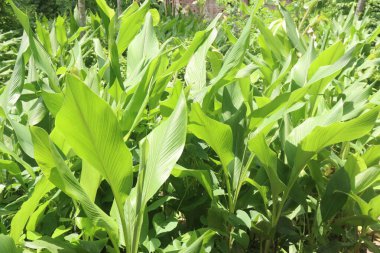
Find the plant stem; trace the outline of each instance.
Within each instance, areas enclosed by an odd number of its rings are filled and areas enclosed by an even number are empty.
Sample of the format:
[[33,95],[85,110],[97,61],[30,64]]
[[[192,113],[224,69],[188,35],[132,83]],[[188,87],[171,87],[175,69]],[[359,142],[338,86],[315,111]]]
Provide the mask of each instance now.
[[264,253],[269,253],[270,249],[270,246],[272,239],[267,240],[265,242]]
[[119,212],[121,222],[123,231],[124,239],[126,246],[126,252],[129,253],[130,253],[129,247],[128,247],[127,243],[129,242],[128,237],[128,232],[126,224],[125,214],[124,213],[124,209],[119,200],[115,200],[116,202],[117,207]]

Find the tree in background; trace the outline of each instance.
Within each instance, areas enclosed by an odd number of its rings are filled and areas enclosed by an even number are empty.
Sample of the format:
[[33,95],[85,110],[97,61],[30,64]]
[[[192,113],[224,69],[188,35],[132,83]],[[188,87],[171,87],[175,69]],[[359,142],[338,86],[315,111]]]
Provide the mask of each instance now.
[[366,3],[366,0],[358,0],[358,2],[356,10],[356,15],[360,15],[364,12]]
[[77,5],[79,16],[79,25],[81,26],[85,26],[86,24],[86,9],[85,0],[78,0]]
[[117,9],[118,15],[121,15],[122,11],[122,1],[121,0],[117,0]]

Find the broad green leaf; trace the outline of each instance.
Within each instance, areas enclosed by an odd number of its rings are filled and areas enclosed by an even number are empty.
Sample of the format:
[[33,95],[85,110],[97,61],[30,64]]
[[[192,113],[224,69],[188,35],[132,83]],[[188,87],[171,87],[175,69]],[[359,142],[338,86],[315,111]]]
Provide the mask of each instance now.
[[208,194],[209,194],[210,198],[213,198],[213,193],[212,195],[213,189],[213,184],[212,177],[210,173],[211,172],[207,170],[193,169],[188,169],[183,167],[179,165],[176,165],[173,169],[171,173],[172,176],[176,177],[181,178],[189,176],[193,177],[198,180],[198,181],[205,189]]
[[209,36],[201,46],[197,50],[191,58],[187,66],[184,78],[188,86],[190,86],[190,93],[192,99],[193,97],[195,101],[200,102],[203,94],[199,94],[206,86],[206,59],[207,53],[211,45],[214,41],[217,35],[217,31],[214,27],[211,32]]
[[266,207],[268,203],[267,192],[268,191],[267,187],[261,185],[257,183],[257,182],[250,178],[246,178],[245,181],[247,183],[248,183],[254,187],[259,191],[260,195],[261,196],[265,206]]
[[302,102],[309,89],[309,85],[295,90],[296,91],[291,92],[287,92],[280,95],[275,98],[268,103],[252,112],[249,129],[256,129],[253,134],[254,135],[258,134],[264,129],[278,120],[282,118],[285,114],[298,109],[302,106]]
[[56,31],[57,41],[61,47],[61,48],[64,47],[67,42],[67,38],[65,26],[64,24],[65,20],[63,17],[59,16],[58,16],[56,20],[55,25]]
[[17,138],[17,140],[22,149],[28,156],[33,158],[34,156],[33,146],[30,132],[27,126],[24,125],[13,120],[9,117],[8,118],[16,134]]
[[117,244],[118,234],[118,230],[116,222],[112,219],[93,203],[65,163],[59,152],[49,137],[45,130],[37,127],[31,127],[31,131],[35,150],[35,158],[43,173],[48,180],[73,199],[77,201],[82,205],[83,209],[94,225],[104,228],[108,233],[114,244]]
[[132,93],[129,102],[125,108],[120,122],[121,128],[124,131],[128,131],[128,134],[124,138],[124,140],[127,140],[129,136],[140,121],[143,116],[144,111],[148,104],[157,73],[159,70],[161,63],[161,57],[159,56],[149,62],[147,66],[142,70],[140,71],[139,75],[142,74],[141,79],[136,79],[136,87],[131,87],[128,93]]
[[21,95],[21,94],[25,80],[26,73],[25,68],[26,61],[25,60],[26,53],[29,47],[29,41],[26,33],[24,31],[22,38],[15,64],[11,77],[5,88],[4,92],[0,96],[0,104],[4,111],[5,112],[9,112],[7,107],[15,104]]
[[201,46],[208,37],[211,32],[216,25],[221,15],[222,14],[218,14],[205,30],[200,31],[196,33],[189,46],[183,55],[178,60],[174,61],[164,74],[163,73],[162,77],[168,76],[177,71],[185,66],[186,66],[196,50]]
[[78,243],[72,243],[62,238],[53,238],[46,236],[45,236],[33,241],[29,241],[25,243],[25,248],[37,250],[37,252],[65,253],[100,253],[101,249],[105,247],[106,241],[103,239],[91,242],[81,241],[77,239]]
[[303,122],[292,130],[290,134],[286,138],[288,142],[296,146],[317,126],[327,126],[335,122],[341,121],[343,114],[343,102],[340,100],[332,109],[319,116],[308,118]]
[[141,70],[152,58],[156,57],[159,52],[159,43],[156,37],[153,27],[153,23],[152,18],[150,12],[148,12],[145,18],[145,22],[141,32],[133,39],[128,48],[127,63],[127,73],[128,77],[132,75],[137,75]]
[[137,3],[133,2],[128,8],[120,17],[120,29],[117,38],[117,48],[120,55],[126,50],[133,39],[139,31],[144,21],[145,16],[149,9],[150,1],[146,0],[139,8]]
[[250,217],[245,211],[241,210],[237,210],[236,213],[236,219],[237,217],[240,221],[241,222],[249,229],[251,228],[251,219]]
[[365,161],[368,167],[376,165],[379,165],[380,161],[380,145],[372,145],[374,146],[370,146],[366,151],[363,156],[363,158]]
[[[163,101],[160,101],[160,111],[161,115],[165,118],[169,117],[172,112],[174,109],[177,103],[182,91],[182,87],[183,85],[181,81],[177,81],[173,86],[171,89],[171,93],[169,98]],[[166,89],[166,91],[169,91],[169,89]]]
[[[363,159],[357,154],[349,154],[347,158],[345,164],[344,162],[344,167],[348,174],[350,178],[351,182],[350,182],[352,186],[355,186],[355,177],[360,173],[363,171],[367,170],[367,167]],[[349,145],[349,143],[344,144],[347,145]],[[345,147],[341,147],[344,149],[345,149]]]
[[15,243],[12,238],[7,235],[0,234],[0,252],[9,253],[17,253],[21,252],[16,247]]
[[34,212],[38,206],[41,200],[48,192],[54,188],[54,185],[48,181],[48,180],[44,175],[38,179],[33,191],[28,200],[23,203],[20,209],[13,218],[11,224],[11,228],[10,235],[15,242],[19,242],[21,236],[26,225],[28,220]]
[[140,195],[143,205],[154,195],[170,175],[183,150],[186,138],[187,116],[185,98],[182,93],[175,109],[169,118],[157,127],[140,143],[140,147],[143,153],[145,150],[145,159],[140,166],[139,184],[141,184],[141,190]]
[[345,122],[338,122],[331,124],[327,126],[316,127],[310,134],[305,137],[301,143],[302,150],[309,152],[318,152],[323,148],[330,145],[337,143],[346,141],[350,141],[361,137],[367,133],[372,130],[379,113],[380,107],[376,107],[356,118]]
[[62,93],[51,93],[43,91],[42,90],[42,96],[44,103],[48,109],[51,114],[55,117],[63,104],[64,96]]
[[13,175],[22,185],[24,182],[23,178],[21,177],[21,173],[20,169],[17,164],[13,161],[10,160],[6,160],[0,159],[0,167],[2,170],[6,170],[9,174]]
[[179,253],[196,253],[201,252],[202,247],[204,242],[211,239],[216,233],[214,232],[216,231],[208,230],[207,230],[193,242],[189,245],[185,246],[187,247],[179,251]]
[[148,252],[156,252],[156,251],[159,247],[161,244],[161,242],[156,238],[146,238],[148,239],[144,241],[143,245],[147,248]]
[[297,147],[301,141],[317,127],[320,126],[327,126],[335,122],[341,121],[343,116],[343,102],[340,100],[332,109],[319,116],[307,118],[306,120],[292,130],[288,136],[286,136],[285,151],[290,164],[293,164]]
[[237,41],[226,55],[223,60],[223,64],[217,76],[213,78],[210,82],[203,106],[204,108],[208,108],[214,95],[217,91],[217,90],[223,86],[224,82],[221,82],[226,76],[230,74],[234,76],[238,71],[239,65],[243,62],[245,53],[249,43],[251,27],[252,25],[253,14],[252,14],[244,27],[241,35]]
[[30,26],[28,16],[19,9],[16,6],[11,0],[9,2],[17,18],[20,22],[29,38],[30,49],[38,67],[48,76],[49,81],[49,85],[54,91],[58,92],[60,91],[58,78],[55,73],[54,66],[48,54],[39,42],[39,41],[34,38],[34,34]]
[[233,142],[232,131],[230,126],[210,118],[204,113],[198,103],[194,103],[189,114],[189,125],[188,127],[189,131],[199,138],[205,141],[218,155],[224,167],[227,168],[230,162],[234,159],[234,155],[232,149]]
[[101,10],[110,20],[114,17],[115,13],[115,11],[111,8],[110,8],[105,0],[96,0],[96,2],[98,6]]
[[257,27],[260,31],[263,39],[265,40],[265,46],[269,47],[271,51],[275,54],[277,59],[281,60],[285,55],[283,48],[283,45],[281,41],[278,37],[273,35],[273,34],[265,25],[262,20],[258,17],[254,17],[254,22]]
[[172,215],[166,218],[164,213],[158,213],[154,215],[152,220],[153,226],[155,230],[157,236],[161,234],[169,232],[173,230],[177,227],[178,223],[178,220]]
[[157,26],[160,22],[160,14],[158,10],[154,8],[150,9],[149,11],[152,17],[153,21],[153,26]]
[[83,189],[87,194],[91,200],[91,201],[95,202],[96,194],[102,180],[102,177],[100,173],[95,169],[86,161],[82,161],[82,166],[80,182],[81,186]]
[[33,178],[35,178],[35,173],[32,167],[26,162],[20,158],[17,154],[12,151],[6,146],[1,142],[0,143],[0,153],[2,153],[10,155],[13,159],[24,167]]
[[301,87],[304,86],[308,79],[307,73],[310,65],[314,58],[314,48],[313,44],[314,42],[315,41],[311,40],[307,51],[300,57],[298,61],[294,66],[292,70],[292,78],[297,84],[297,85]]
[[[351,48],[342,56],[336,61],[332,64],[320,67],[308,81],[308,85],[314,84],[314,85],[313,89],[311,89],[310,93],[315,95],[318,94],[323,91],[327,84],[331,82],[341,71],[352,59],[356,54],[358,51],[362,46],[362,44],[359,44]],[[316,87],[315,83],[316,84],[318,84]]]
[[285,189],[285,185],[280,179],[277,173],[277,161],[278,159],[276,153],[270,149],[266,142],[264,134],[260,134],[255,137],[249,140],[248,146],[251,151],[255,154],[263,165],[268,177],[273,195],[277,196],[280,193]]
[[[169,201],[177,198],[174,197],[169,195],[166,195],[162,197],[148,205],[146,209],[147,212],[150,212],[157,209],[163,205],[165,203]],[[173,170],[174,171],[175,167]]]
[[342,167],[334,174],[330,180],[327,185],[326,190],[321,200],[321,213],[323,221],[326,221],[330,219],[342,208],[345,203],[347,199],[347,195],[343,193],[349,193],[351,189],[350,180],[346,171]]
[[118,204],[124,203],[132,185],[132,158],[129,150],[123,141],[120,129],[116,117],[108,104],[94,93],[82,82],[72,75],[68,75],[65,99],[61,109],[57,115],[56,122],[56,129],[63,134],[67,142],[80,157],[88,162],[93,167],[106,179],[110,186]]
[[360,193],[364,191],[369,187],[370,187],[376,182],[380,180],[380,167],[378,166],[374,166],[376,167],[371,167],[363,171],[357,175],[355,177],[355,186],[354,190],[356,193]]
[[127,222],[129,233],[134,233],[131,235],[127,234],[127,246],[130,252],[137,252],[145,211],[146,204],[166,181],[180,156],[181,156],[186,140],[186,131],[187,119],[186,102],[183,93],[179,99],[176,107],[169,118],[163,122],[157,127],[145,138],[140,143],[140,160],[138,181],[135,187],[132,191],[124,205],[125,217],[127,217]]
[[110,23],[108,31],[108,47],[109,45],[108,51],[110,66],[109,79],[110,87],[109,91],[111,95],[115,98],[118,103],[119,101],[122,93],[124,89],[122,76],[121,75],[120,64],[120,60],[116,43],[115,39],[116,27],[116,16],[112,16],[111,20],[110,18]]
[[35,232],[38,227],[37,226],[39,223],[43,218],[46,210],[51,203],[51,201],[55,198],[51,198],[49,199],[38,207],[30,217],[26,226],[27,232]]
[[312,156],[320,151],[325,147],[333,144],[357,139],[363,136],[372,130],[379,113],[380,107],[376,107],[356,118],[345,122],[338,122],[325,126],[318,126],[308,135],[303,139],[297,149],[295,156],[295,165],[294,163],[295,170],[293,170],[292,175],[296,176],[306,163]]
[[[345,193],[354,200],[358,205],[360,209],[361,214],[366,215],[368,215],[371,208],[369,204],[360,197],[354,193]],[[363,225],[362,223],[361,225]]]
[[372,218],[376,220],[378,220],[378,219],[380,215],[380,196],[378,195],[370,200],[369,205],[370,209],[369,213]]
[[315,74],[320,67],[333,64],[335,62],[344,54],[344,46],[341,41],[339,41],[334,44],[319,54],[313,61],[310,65],[307,75],[309,80],[314,74]]
[[305,53],[306,49],[306,47],[305,47],[302,39],[299,34],[296,26],[289,12],[284,8],[280,5],[279,4],[279,8],[281,13],[285,20],[286,28],[286,33],[289,38],[294,46],[299,52],[304,53]]

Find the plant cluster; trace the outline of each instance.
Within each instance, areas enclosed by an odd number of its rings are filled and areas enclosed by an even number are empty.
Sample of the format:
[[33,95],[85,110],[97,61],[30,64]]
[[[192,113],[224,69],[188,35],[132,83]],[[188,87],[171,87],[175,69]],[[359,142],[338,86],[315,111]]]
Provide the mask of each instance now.
[[[178,17],[176,24],[165,19],[161,29],[158,10],[151,8],[148,0],[140,4],[133,2],[119,17],[105,0],[96,0],[100,13],[89,15],[87,27],[78,27],[75,17],[57,17],[51,24],[45,20],[37,21],[35,31],[31,26],[28,16],[10,1],[11,6],[24,30],[11,72],[0,91],[0,252],[128,252],[184,252],[359,252],[364,249],[380,252],[376,241],[380,230],[380,93],[377,80],[372,79],[379,68],[378,42],[380,27],[370,32],[365,23],[351,13],[320,25],[312,23],[309,18],[295,22],[288,11],[280,5],[270,25],[266,24],[261,16],[263,0],[250,7],[242,5],[240,18],[245,22],[229,25],[233,20],[218,16],[205,27],[200,23],[189,23],[199,29],[192,38],[178,36],[190,24]],[[303,26],[303,21],[314,26],[313,33]]]

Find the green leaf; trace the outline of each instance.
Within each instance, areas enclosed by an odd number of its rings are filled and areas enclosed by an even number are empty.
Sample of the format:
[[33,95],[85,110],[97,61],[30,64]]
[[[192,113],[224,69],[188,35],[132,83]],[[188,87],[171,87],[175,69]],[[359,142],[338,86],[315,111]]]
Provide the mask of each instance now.
[[19,167],[18,167],[17,163],[14,162],[10,160],[6,160],[0,159],[0,168],[4,170],[4,169],[9,172],[8,173],[12,175],[22,184],[24,183],[24,181],[21,176],[21,172]]
[[44,91],[42,91],[42,98],[46,106],[51,114],[55,117],[63,104],[64,96],[62,93],[51,93]]
[[185,66],[186,66],[196,50],[201,46],[208,37],[209,35],[213,30],[213,29],[216,25],[221,15],[222,14],[218,14],[205,30],[200,31],[196,33],[189,46],[185,52],[178,60],[174,61],[164,74],[163,73],[162,77],[173,75],[172,74]]
[[265,46],[269,47],[271,52],[275,55],[277,59],[281,60],[285,55],[283,48],[283,44],[279,38],[277,37],[279,36],[274,36],[270,30],[266,27],[262,20],[258,17],[254,17],[254,20],[255,24],[260,31],[263,39],[265,40]]
[[17,140],[22,149],[29,157],[33,158],[34,156],[33,146],[30,133],[28,127],[13,120],[9,117],[8,118],[16,134],[17,138]]
[[145,16],[149,9],[150,1],[146,0],[139,8],[137,3],[133,2],[128,8],[120,17],[120,29],[117,38],[117,48],[120,55],[126,50],[133,39],[139,31],[144,21]]
[[248,46],[250,37],[250,33],[252,24],[253,15],[251,15],[244,27],[241,35],[237,41],[226,55],[223,60],[223,64],[217,76],[212,79],[208,87],[208,91],[205,98],[204,103],[202,104],[204,108],[208,108],[214,96],[218,89],[222,87],[225,82],[221,80],[231,73],[232,77],[238,72],[238,68],[244,59],[245,52]]
[[117,244],[118,238],[118,228],[116,222],[112,219],[93,203],[65,163],[56,147],[50,139],[46,131],[38,127],[31,127],[31,131],[35,150],[35,158],[42,171],[46,178],[70,197],[81,204],[86,214],[91,220],[94,225],[105,228],[114,244]]
[[171,172],[172,176],[176,177],[181,178],[189,176],[193,177],[198,180],[199,183],[203,186],[210,197],[211,198],[213,198],[213,193],[212,195],[213,187],[213,183],[210,171],[206,170],[192,169],[188,169],[183,167],[179,165],[176,165]]
[[230,162],[234,159],[234,155],[232,151],[233,140],[232,133],[230,126],[210,118],[204,113],[198,103],[193,103],[191,111],[189,114],[189,125],[188,127],[189,131],[199,138],[205,141],[218,155],[224,167],[227,168]]
[[236,216],[246,227],[246,228],[250,229],[251,227],[251,219],[247,213],[245,211],[241,210],[237,210],[236,215]]
[[368,188],[370,187],[376,182],[380,180],[380,166],[374,166],[376,167],[371,167],[363,171],[357,175],[355,177],[355,193],[360,193],[364,191]]
[[[329,65],[324,66],[320,67],[308,81],[308,85],[314,84],[312,89],[311,89],[310,93],[315,95],[321,93],[324,89],[328,83],[330,83],[353,58],[362,46],[362,44],[358,44],[351,48],[342,56],[336,61]],[[317,59],[319,64],[320,62],[319,57]],[[335,57],[329,56],[333,59]]]
[[326,190],[321,200],[321,209],[322,221],[326,221],[332,218],[343,206],[346,202],[348,196],[343,193],[349,193],[351,189],[350,180],[348,175],[346,171],[342,168],[335,173],[330,180],[327,185]]
[[207,230],[193,242],[189,245],[185,246],[187,247],[179,251],[179,253],[196,253],[201,252],[202,247],[204,242],[209,240],[216,234],[215,231],[209,230]]
[[139,184],[141,184],[141,190],[140,195],[143,205],[154,195],[170,175],[172,170],[182,153],[186,138],[186,134],[187,116],[185,98],[183,94],[182,94],[179,99],[176,107],[171,116],[152,131],[140,144],[141,152],[145,152],[144,157],[145,161],[141,161],[140,166]]
[[17,250],[17,249],[15,244],[11,237],[10,237],[6,235],[0,234],[0,252],[9,253],[18,253],[21,251]]
[[124,139],[127,140],[132,131],[138,124],[143,116],[143,113],[149,101],[151,91],[155,78],[157,72],[160,64],[160,57],[158,57],[152,60],[151,60],[145,68],[138,73],[143,75],[140,79],[134,79],[137,80],[135,88],[131,88],[128,92],[132,93],[131,98],[126,107],[123,113],[122,118],[120,124],[123,131],[128,131],[128,133]]
[[375,220],[379,220],[378,219],[380,215],[380,197],[379,195],[371,199],[369,203],[370,209],[369,213],[371,217]]
[[290,134],[286,138],[288,142],[296,146],[314,129],[318,126],[327,126],[335,122],[342,120],[343,114],[343,103],[341,99],[331,110],[325,112],[324,114],[314,117],[307,118],[306,120],[292,130]]
[[24,167],[33,178],[35,178],[35,173],[32,167],[26,162],[20,158],[17,154],[12,151],[6,146],[1,142],[0,143],[0,152],[3,153],[10,155],[13,159]]
[[302,39],[299,35],[297,28],[289,12],[284,8],[280,5],[279,4],[279,8],[281,13],[285,20],[286,28],[286,34],[289,38],[294,46],[299,52],[304,53],[305,53],[306,49],[306,47],[305,47]]
[[123,141],[117,119],[109,105],[94,93],[82,82],[72,75],[68,75],[65,99],[61,109],[57,115],[56,122],[56,129],[63,134],[66,140],[73,149],[81,158],[85,160],[103,176],[108,181],[118,205],[123,204],[132,186],[132,157],[129,150]]
[[91,200],[91,201],[95,202],[97,191],[101,183],[102,179],[102,177],[100,173],[95,169],[86,161],[82,161],[82,166],[80,182],[81,186],[83,189],[87,194]]
[[307,51],[300,57],[298,61],[294,66],[292,70],[292,78],[297,84],[297,85],[301,87],[304,86],[308,79],[307,72],[312,61],[314,57],[314,48],[313,44],[314,42],[315,41],[311,40]]
[[378,165],[380,162],[380,145],[372,145],[374,146],[370,146],[366,151],[363,156],[363,158],[365,161],[368,167],[371,166]]
[[6,86],[4,91],[0,96],[0,102],[2,109],[3,107],[4,112],[8,112],[8,107],[15,104],[18,100],[21,95],[22,90],[24,85],[26,72],[25,69],[25,65],[28,60],[24,59],[29,48],[29,41],[26,33],[24,31],[22,38],[20,46],[18,52],[16,60],[11,77]]
[[337,61],[344,53],[344,46],[342,42],[338,41],[322,52],[314,59],[309,68],[307,75],[309,80],[315,73],[316,73],[318,69],[324,66],[330,65]]
[[303,139],[297,149],[295,157],[295,168],[292,173],[295,177],[310,158],[315,154],[321,151],[323,148],[331,145],[337,143],[349,141],[357,139],[363,136],[373,129],[374,126],[379,113],[380,107],[376,107],[354,119],[344,122],[338,122],[325,126],[318,126],[308,135]]
[[67,38],[65,26],[64,24],[65,20],[63,17],[59,16],[58,16],[55,23],[56,32],[57,42],[60,44],[61,48],[64,47],[67,42]]
[[153,216],[153,218],[152,222],[157,236],[161,234],[169,232],[173,230],[177,227],[178,223],[178,220],[172,215],[168,217],[164,217],[166,216],[162,213],[158,213]]
[[29,20],[27,15],[17,8],[13,1],[9,0],[9,2],[18,19],[22,25],[29,38],[30,49],[32,50],[32,53],[37,65],[48,77],[50,86],[54,91],[58,92],[60,91],[58,78],[55,73],[54,66],[49,55],[45,50],[38,40],[34,39],[34,34],[30,26]]
[[255,154],[263,165],[268,177],[273,195],[277,196],[280,193],[285,189],[285,185],[280,179],[277,173],[277,161],[278,159],[276,153],[270,149],[266,142],[264,134],[260,134],[250,140],[249,141],[248,146],[251,151]]
[[111,20],[115,14],[115,11],[111,8],[110,8],[105,0],[96,0],[96,2],[101,11],[110,19],[108,20]]
[[143,245],[145,246],[149,253],[150,252],[156,252],[156,251],[159,247],[161,244],[161,242],[156,238],[149,238],[145,241],[144,241]]
[[142,30],[133,40],[130,44],[128,48],[127,63],[127,75],[128,77],[132,75],[137,75],[147,63],[149,61],[158,55],[159,51],[159,43],[156,37],[153,27],[152,15],[148,12],[145,18],[145,22]]
[[31,216],[38,206],[40,201],[48,192],[54,188],[54,185],[48,181],[46,177],[42,176],[37,182],[32,193],[28,199],[28,200],[23,203],[19,211],[15,215],[12,220],[11,224],[11,228],[10,235],[16,243],[20,240],[20,239],[28,220]]
[[133,189],[124,206],[125,216],[128,220],[125,223],[129,226],[128,231],[133,234],[128,236],[126,244],[130,252],[137,252],[140,239],[141,229],[143,223],[143,219],[147,203],[165,182],[170,175],[172,170],[182,153],[186,139],[186,130],[187,120],[186,101],[183,92],[178,100],[177,105],[171,116],[157,127],[145,138],[140,143],[140,159],[139,174],[136,186]]
[[192,99],[193,97],[195,101],[200,102],[204,94],[198,94],[203,91],[206,86],[206,59],[207,53],[212,44],[216,38],[217,34],[217,31],[214,27],[208,37],[205,41],[197,50],[191,58],[186,68],[185,76],[184,77],[186,82],[190,87],[190,93]]
[[318,152],[324,147],[337,143],[346,141],[350,141],[361,137],[367,133],[372,130],[379,113],[380,107],[376,107],[369,111],[356,118],[349,121],[343,122],[339,122],[323,127],[324,126],[316,127],[301,143],[301,148],[305,151]]

